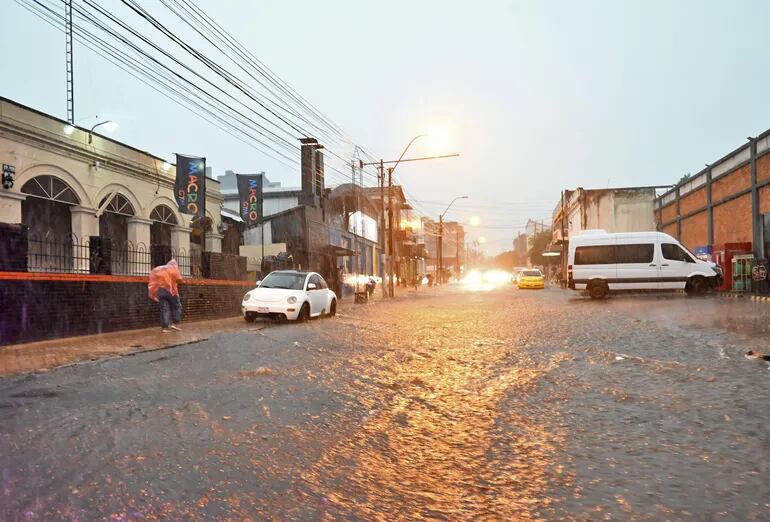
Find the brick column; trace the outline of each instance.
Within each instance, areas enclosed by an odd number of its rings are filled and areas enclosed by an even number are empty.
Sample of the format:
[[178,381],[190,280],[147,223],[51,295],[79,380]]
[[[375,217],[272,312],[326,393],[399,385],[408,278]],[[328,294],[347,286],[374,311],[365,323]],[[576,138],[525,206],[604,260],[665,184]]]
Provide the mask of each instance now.
[[73,267],[76,272],[90,273],[90,251],[86,244],[90,237],[99,235],[99,220],[96,216],[97,209],[88,208],[79,206],[74,206],[70,207],[71,213],[72,233],[78,241],[73,243]]
[[18,224],[22,222],[22,202],[26,199],[26,195],[21,193],[0,189],[0,223]]

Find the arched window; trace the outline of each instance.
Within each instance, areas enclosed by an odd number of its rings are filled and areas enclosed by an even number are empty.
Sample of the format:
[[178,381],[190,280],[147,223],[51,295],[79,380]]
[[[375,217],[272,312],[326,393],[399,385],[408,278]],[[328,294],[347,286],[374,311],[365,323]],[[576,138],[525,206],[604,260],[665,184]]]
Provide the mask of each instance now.
[[178,223],[174,213],[168,206],[164,205],[159,205],[153,209],[150,215],[150,219],[155,222],[173,225],[175,225]]
[[[118,192],[104,209],[103,211],[126,216],[133,216],[136,214],[131,202],[123,195]],[[100,202],[100,208],[105,205],[106,197]]]
[[77,205],[81,202],[74,191],[62,180],[54,176],[47,175],[43,175],[32,178],[22,187],[21,192],[28,195],[44,199],[51,200],[73,205]]

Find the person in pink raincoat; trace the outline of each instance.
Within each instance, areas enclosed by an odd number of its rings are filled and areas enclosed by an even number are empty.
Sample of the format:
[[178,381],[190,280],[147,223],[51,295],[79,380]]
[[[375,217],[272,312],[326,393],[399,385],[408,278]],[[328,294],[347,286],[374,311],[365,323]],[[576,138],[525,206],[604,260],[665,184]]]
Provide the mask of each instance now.
[[169,328],[179,331],[182,329],[178,326],[181,321],[182,308],[179,296],[178,284],[182,279],[176,259],[171,259],[167,264],[158,266],[152,269],[149,275],[148,292],[150,299],[160,303],[160,315],[162,330],[163,333],[169,333]]

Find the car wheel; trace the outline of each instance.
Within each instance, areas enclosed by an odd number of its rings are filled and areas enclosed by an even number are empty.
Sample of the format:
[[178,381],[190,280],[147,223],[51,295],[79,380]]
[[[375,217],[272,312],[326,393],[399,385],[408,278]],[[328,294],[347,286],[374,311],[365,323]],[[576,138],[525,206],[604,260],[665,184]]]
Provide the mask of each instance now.
[[685,292],[690,296],[694,296],[702,294],[705,292],[706,288],[705,282],[702,277],[694,277],[688,281],[685,287]]
[[608,287],[606,283],[591,283],[588,288],[589,296],[593,299],[601,299],[606,298],[609,293]]
[[297,318],[298,322],[305,322],[309,320],[310,318],[310,308],[308,303],[307,302],[302,305],[299,314]]
[[331,302],[328,315],[331,317],[335,316],[336,315],[336,311],[337,303],[335,299],[334,298]]
[[244,315],[244,317],[245,321],[251,323],[255,322],[256,318],[256,314],[255,314],[252,312],[246,312]]

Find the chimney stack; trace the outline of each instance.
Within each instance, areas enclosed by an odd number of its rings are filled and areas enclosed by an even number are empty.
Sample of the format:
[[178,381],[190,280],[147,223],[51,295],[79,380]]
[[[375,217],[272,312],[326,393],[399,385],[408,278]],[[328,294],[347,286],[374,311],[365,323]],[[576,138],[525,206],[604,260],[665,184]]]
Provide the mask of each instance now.
[[324,160],[322,151],[323,147],[315,138],[300,138],[301,146],[301,195],[299,203],[307,206],[320,207],[324,192]]

